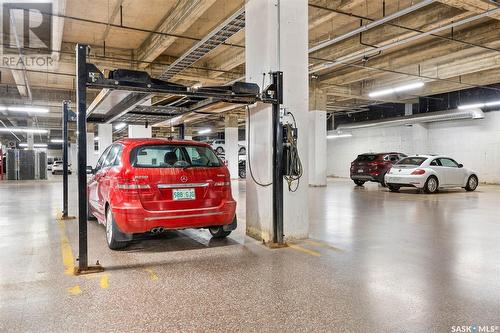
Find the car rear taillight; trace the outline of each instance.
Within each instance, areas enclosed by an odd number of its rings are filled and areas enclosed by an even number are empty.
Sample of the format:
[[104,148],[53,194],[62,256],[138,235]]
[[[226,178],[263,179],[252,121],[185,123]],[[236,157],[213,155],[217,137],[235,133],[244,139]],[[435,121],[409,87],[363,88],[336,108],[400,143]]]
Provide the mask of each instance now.
[[425,170],[421,169],[417,169],[415,170],[410,174],[413,175],[421,175],[425,174]]

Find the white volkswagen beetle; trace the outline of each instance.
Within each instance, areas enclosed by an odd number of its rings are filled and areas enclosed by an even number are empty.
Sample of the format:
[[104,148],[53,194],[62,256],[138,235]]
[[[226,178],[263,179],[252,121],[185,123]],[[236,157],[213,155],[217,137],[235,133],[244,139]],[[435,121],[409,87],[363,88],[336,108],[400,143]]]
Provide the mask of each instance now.
[[443,156],[423,155],[416,155],[407,157],[394,164],[385,176],[385,181],[390,191],[397,192],[402,187],[412,187],[422,189],[427,193],[435,193],[440,188],[461,187],[468,191],[474,191],[478,185],[478,178],[475,172],[464,167],[451,158]]

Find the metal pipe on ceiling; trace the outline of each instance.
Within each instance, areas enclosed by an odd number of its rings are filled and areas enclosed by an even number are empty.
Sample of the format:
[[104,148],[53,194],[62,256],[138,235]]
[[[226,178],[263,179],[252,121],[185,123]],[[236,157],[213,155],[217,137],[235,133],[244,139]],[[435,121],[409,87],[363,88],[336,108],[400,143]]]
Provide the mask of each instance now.
[[434,0],[425,0],[423,1],[399,11],[375,21],[362,26],[349,32],[342,35],[309,48],[309,53],[312,53],[344,40],[366,31],[408,14],[420,9],[433,3],[437,1]]
[[368,52],[364,51],[356,54],[347,55],[340,58],[334,61],[314,66],[310,69],[309,74],[312,74],[331,67],[361,58],[377,54],[388,49],[398,46],[403,45],[440,32],[462,25],[472,22],[477,20],[500,12],[500,8],[496,8],[464,19],[459,21],[454,22],[411,37],[386,45],[374,48]]
[[427,123],[452,120],[469,119],[484,119],[484,112],[479,109],[474,109],[464,110],[452,109],[454,110],[439,111],[413,115],[409,116],[388,118],[383,120],[376,120],[353,123],[354,124],[341,124],[337,126],[336,130],[349,130],[376,127],[385,127],[406,125],[410,125],[420,123]]

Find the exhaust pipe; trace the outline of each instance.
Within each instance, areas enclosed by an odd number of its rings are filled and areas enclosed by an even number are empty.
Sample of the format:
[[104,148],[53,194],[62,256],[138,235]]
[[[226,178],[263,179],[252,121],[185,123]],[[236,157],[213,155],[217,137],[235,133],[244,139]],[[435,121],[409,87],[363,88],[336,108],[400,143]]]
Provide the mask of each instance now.
[[154,228],[153,228],[149,231],[153,234],[160,234],[165,232],[166,230],[165,228],[161,227],[156,227]]

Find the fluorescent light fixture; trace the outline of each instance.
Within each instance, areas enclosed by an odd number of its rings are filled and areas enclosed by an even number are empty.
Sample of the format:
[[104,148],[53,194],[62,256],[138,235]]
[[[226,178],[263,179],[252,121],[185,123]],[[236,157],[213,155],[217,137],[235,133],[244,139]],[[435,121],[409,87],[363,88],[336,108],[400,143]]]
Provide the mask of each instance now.
[[203,129],[198,131],[197,133],[200,134],[205,134],[210,133],[213,131],[209,128],[205,129]]
[[468,109],[479,108],[495,106],[500,106],[500,101],[495,101],[491,102],[483,103],[470,104],[462,105],[458,106],[458,109],[463,110]]
[[51,139],[51,141],[49,142],[54,143],[63,143],[64,142],[63,139]]
[[8,108],[4,106],[0,106],[0,111],[6,111],[7,109]]
[[97,136],[98,137],[94,137],[94,141],[99,141],[99,137]]
[[[47,148],[47,144],[43,143],[36,143],[32,146],[35,148]],[[21,143],[20,142],[19,147],[26,148],[28,147],[28,143]]]
[[27,106],[8,106],[7,109],[7,111],[12,112],[18,112],[37,113],[48,113],[49,111],[49,109],[47,108],[43,108]]
[[327,135],[327,139],[332,139],[341,138],[352,137],[352,134],[348,133],[343,133],[345,134],[337,134]]
[[120,130],[126,127],[128,125],[125,123],[119,123],[115,125],[115,129],[118,130]]
[[4,132],[21,133],[27,133],[44,134],[48,132],[46,129],[38,129],[28,128],[8,127],[0,127],[0,132]]
[[399,87],[390,88],[382,90],[372,92],[367,95],[370,97],[376,97],[393,94],[394,93],[400,92],[417,89],[422,87],[426,84],[420,80],[419,82],[415,82],[399,86]]

